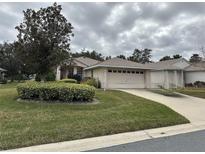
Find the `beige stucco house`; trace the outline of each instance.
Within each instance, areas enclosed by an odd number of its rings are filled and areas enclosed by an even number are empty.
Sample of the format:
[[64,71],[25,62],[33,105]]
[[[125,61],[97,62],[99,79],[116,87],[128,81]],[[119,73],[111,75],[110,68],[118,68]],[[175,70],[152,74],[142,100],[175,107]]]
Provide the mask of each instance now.
[[184,87],[185,83],[193,82],[198,81],[205,81],[205,67],[201,66],[196,66],[191,64],[184,58],[172,60],[163,61],[154,63],[142,64],[122,59],[116,58],[110,59],[102,62],[98,61],[85,57],[79,57],[74,60],[73,66],[71,65],[59,66],[57,69],[57,80],[67,77],[70,67],[72,68],[71,73],[76,73],[76,75],[79,71],[83,78],[86,77],[91,77],[97,79],[101,82],[101,87],[106,89],[125,88],[157,88],[161,87],[168,88]]
[[77,75],[81,78],[85,77],[84,74],[84,68],[86,68],[90,66],[94,65],[100,62],[101,61],[97,61],[97,60],[85,57],[77,57],[79,58],[74,58],[70,60],[66,61],[60,66],[57,67],[56,75],[56,79],[59,80],[65,78],[71,78],[76,75]]

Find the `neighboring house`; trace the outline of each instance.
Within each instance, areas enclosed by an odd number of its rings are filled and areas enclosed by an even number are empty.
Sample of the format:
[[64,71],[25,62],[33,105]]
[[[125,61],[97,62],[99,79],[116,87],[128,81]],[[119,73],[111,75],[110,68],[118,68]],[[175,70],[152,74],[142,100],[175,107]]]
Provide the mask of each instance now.
[[[80,74],[84,77],[92,77],[98,79],[101,83],[101,87],[106,89],[107,88],[157,88],[161,87],[168,88],[184,87],[185,82],[186,83],[198,81],[198,80],[205,81],[205,70],[202,66],[198,64],[197,66],[190,64],[187,60],[183,58],[152,63],[142,64],[122,59],[116,58],[111,59],[101,62],[93,60],[93,64],[90,63],[91,59],[85,57],[75,58],[73,65],[69,65],[69,67],[80,67],[81,69]],[[68,76],[68,72],[66,74],[63,66],[57,68],[57,80]],[[81,66],[82,63],[88,63],[85,65]],[[74,72],[78,74],[78,70]],[[200,78],[199,79],[198,74],[200,74]],[[194,71],[191,69],[194,67]],[[79,62],[77,66],[77,62]],[[71,71],[71,73],[75,71]],[[65,66],[68,67],[68,65]],[[67,75],[61,75],[65,74]]]
[[155,63],[149,63],[144,65],[153,69],[150,70],[150,87],[153,88],[158,88],[160,85],[160,87],[169,88],[184,87],[185,82],[184,81],[185,78],[184,73],[184,69],[190,65],[190,64],[187,60],[183,58],[179,58],[179,59],[168,60],[164,61],[160,61]]
[[185,69],[185,82],[188,83],[194,83],[196,81],[201,81],[205,82],[205,61],[202,62],[194,63],[190,65],[186,68]]
[[2,68],[0,68],[0,79],[4,79],[6,70]]
[[79,58],[74,58],[70,60],[69,60],[62,65],[57,67],[57,71],[56,74],[57,72],[56,79],[59,80],[65,78],[71,78],[76,75],[80,77],[81,78],[83,77],[83,73],[84,73],[83,69],[92,65],[99,63],[100,61],[95,60],[87,57],[77,57]]

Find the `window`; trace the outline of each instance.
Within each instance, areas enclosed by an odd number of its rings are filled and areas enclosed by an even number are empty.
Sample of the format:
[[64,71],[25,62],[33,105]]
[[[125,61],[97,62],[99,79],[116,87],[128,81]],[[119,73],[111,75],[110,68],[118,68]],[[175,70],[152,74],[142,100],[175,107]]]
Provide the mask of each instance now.
[[121,73],[123,71],[119,70],[118,69],[118,73]]
[[135,71],[132,71],[132,74],[135,74]]
[[130,73],[130,71],[127,71],[127,73]]
[[143,74],[145,72],[140,72],[140,74]]
[[123,69],[123,73],[126,73],[125,69],[124,71]]
[[113,73],[116,73],[117,71],[118,70],[113,70]]
[[113,72],[111,71],[113,70],[108,70],[109,73]]

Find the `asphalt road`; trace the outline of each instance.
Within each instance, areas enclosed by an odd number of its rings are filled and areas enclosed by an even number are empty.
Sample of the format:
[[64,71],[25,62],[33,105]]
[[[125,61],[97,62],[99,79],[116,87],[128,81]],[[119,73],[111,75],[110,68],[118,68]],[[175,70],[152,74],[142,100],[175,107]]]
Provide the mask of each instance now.
[[205,130],[201,131],[200,131],[183,134],[167,137],[152,139],[141,141],[120,145],[104,148],[93,150],[91,151],[100,152],[205,152]]

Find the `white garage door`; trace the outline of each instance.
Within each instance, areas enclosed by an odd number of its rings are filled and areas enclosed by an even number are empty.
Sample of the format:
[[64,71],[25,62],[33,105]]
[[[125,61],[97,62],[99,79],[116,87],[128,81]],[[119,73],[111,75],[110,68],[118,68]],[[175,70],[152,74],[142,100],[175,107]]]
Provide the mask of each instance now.
[[144,79],[144,73],[143,71],[135,70],[119,70],[109,69],[107,75],[107,84],[108,88],[145,88]]
[[203,71],[195,71],[191,72],[185,72],[185,82],[188,83],[193,83],[197,81],[201,81],[205,82],[205,72]]

